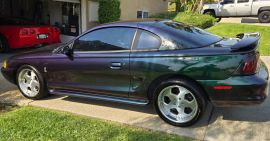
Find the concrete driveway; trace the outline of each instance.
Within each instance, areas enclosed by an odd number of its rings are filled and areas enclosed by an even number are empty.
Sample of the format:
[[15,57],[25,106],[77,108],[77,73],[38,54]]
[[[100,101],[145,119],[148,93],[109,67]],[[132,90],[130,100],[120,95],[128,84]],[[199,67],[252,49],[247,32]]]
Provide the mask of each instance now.
[[[182,128],[171,126],[163,122],[155,113],[152,106],[135,106],[115,103],[85,99],[68,97],[51,96],[50,98],[44,100],[36,101],[28,100],[22,97],[16,87],[4,80],[0,74],[0,101],[11,102],[15,102],[21,105],[28,105],[41,107],[59,110],[87,116],[121,123],[157,131],[160,131],[189,137],[201,140],[217,141],[215,140],[230,141],[234,140],[241,141],[254,140],[259,141],[270,140],[270,97],[261,105],[247,107],[225,108],[214,108],[209,104],[206,112],[200,121],[194,126],[186,128]],[[263,60],[268,63],[268,67],[270,68],[270,57],[262,57]],[[2,53],[0,55],[3,59]],[[5,55],[7,58],[9,55]]]
[[222,23],[239,23],[246,24],[255,25],[266,26],[270,26],[270,23],[260,23],[258,20],[258,18],[250,17],[244,17],[240,18],[238,17],[236,18],[221,18],[223,19],[219,22]]

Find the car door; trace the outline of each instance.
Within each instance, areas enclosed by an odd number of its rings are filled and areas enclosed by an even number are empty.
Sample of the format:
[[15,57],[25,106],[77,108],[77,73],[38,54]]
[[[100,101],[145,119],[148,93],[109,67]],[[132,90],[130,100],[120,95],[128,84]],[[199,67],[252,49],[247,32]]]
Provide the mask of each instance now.
[[252,0],[237,0],[236,6],[237,12],[237,16],[247,16],[251,15],[252,5]]
[[136,29],[123,27],[114,27],[110,28],[104,28],[95,30],[88,33],[80,37],[74,41],[73,48],[74,52],[71,58],[65,55],[61,54],[48,64],[49,85],[57,89],[63,90],[84,92],[86,93],[106,95],[113,96],[117,96],[128,97],[130,86],[130,77],[129,64],[130,50]]
[[133,48],[131,52],[130,61],[131,84],[130,94],[130,98],[147,99],[147,94],[148,86],[147,86],[149,78],[150,78],[156,73],[151,70],[154,69],[160,69],[158,63],[154,61],[158,61],[159,57],[157,54],[160,46],[161,45],[161,41],[160,37],[155,34],[145,30],[138,30]]
[[217,16],[223,17],[232,16],[236,16],[236,13],[235,0],[225,0],[219,4],[218,13],[217,11]]

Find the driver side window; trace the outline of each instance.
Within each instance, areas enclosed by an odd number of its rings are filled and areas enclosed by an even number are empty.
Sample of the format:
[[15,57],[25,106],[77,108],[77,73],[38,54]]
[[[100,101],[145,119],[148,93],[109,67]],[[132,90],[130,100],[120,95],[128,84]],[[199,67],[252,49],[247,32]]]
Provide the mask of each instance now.
[[74,50],[77,51],[105,51],[124,50],[128,50],[132,47],[131,46],[136,29],[130,28],[121,27],[118,27],[114,28],[105,28],[96,30],[88,33],[84,35],[78,39],[74,42]]

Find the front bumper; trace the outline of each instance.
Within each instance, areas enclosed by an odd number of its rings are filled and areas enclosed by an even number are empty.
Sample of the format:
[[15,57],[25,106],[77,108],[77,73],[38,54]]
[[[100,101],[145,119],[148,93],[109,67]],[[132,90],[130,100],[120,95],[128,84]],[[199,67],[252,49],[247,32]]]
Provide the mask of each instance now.
[[[230,79],[222,80],[218,80],[200,81],[200,82],[204,87],[210,99],[214,106],[221,107],[233,106],[246,105],[260,104],[260,103],[264,102],[268,95],[268,91],[269,87],[268,83],[269,75],[267,68],[264,63],[261,63],[260,68],[257,74],[249,76],[235,76],[228,78]],[[218,85],[221,85],[232,86],[232,89],[222,90],[217,90],[213,87]]]

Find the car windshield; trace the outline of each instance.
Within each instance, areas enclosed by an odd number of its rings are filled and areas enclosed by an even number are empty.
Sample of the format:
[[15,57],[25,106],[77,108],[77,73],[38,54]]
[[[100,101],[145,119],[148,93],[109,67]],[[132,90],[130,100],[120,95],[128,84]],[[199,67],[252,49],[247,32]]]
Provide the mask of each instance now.
[[172,34],[170,34],[171,36],[169,37],[179,44],[183,48],[196,48],[208,46],[222,40],[223,38],[219,36],[218,36],[196,27],[185,25],[185,24],[171,21],[169,22],[165,22],[162,24],[162,28],[164,28]]

